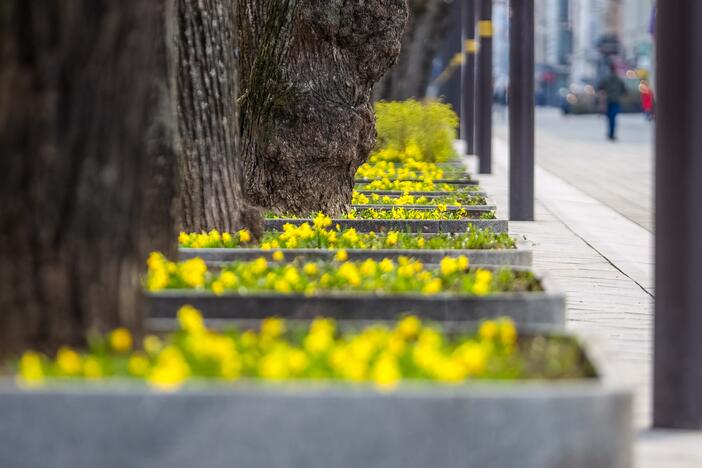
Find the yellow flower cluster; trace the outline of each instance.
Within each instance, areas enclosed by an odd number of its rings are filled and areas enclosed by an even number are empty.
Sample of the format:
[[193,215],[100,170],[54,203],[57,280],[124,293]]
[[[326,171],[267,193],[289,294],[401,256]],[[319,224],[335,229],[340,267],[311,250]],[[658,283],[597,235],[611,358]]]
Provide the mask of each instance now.
[[189,233],[181,232],[178,238],[179,246],[186,248],[232,248],[244,245],[251,242],[252,238],[251,234],[247,229],[243,229],[233,234],[226,232],[221,233],[215,229],[207,233]]
[[178,283],[177,287],[199,289],[205,287],[207,268],[205,262],[199,258],[194,258],[179,263],[169,262],[161,253],[154,252],[149,255],[147,262],[148,272],[146,278],[146,289],[153,291],[159,290],[173,285],[174,279],[177,279]]
[[458,191],[459,185],[444,183],[436,183],[432,178],[425,178],[419,181],[397,180],[386,178],[377,179],[367,183],[356,184],[355,188],[358,190],[371,191],[391,191],[414,192],[430,192],[434,191],[453,192]]
[[[284,225],[283,232],[265,232],[259,248],[266,250],[302,248],[323,249],[378,249],[382,248],[425,249],[510,249],[515,247],[514,240],[506,233],[495,233],[488,229],[470,228],[466,233],[454,234],[437,234],[422,236],[404,232],[394,231],[378,234],[374,232],[360,233],[353,228],[343,229],[333,229],[329,227],[313,227],[306,222],[297,226],[288,223]],[[157,256],[148,262],[154,264],[155,276],[149,280],[156,284],[162,284],[167,273],[164,268],[156,268],[162,262]],[[224,243],[210,245],[210,248],[225,248]],[[278,256],[283,254],[277,251],[273,255]]]
[[[153,293],[167,289],[205,289],[217,294],[232,292],[243,294],[266,291],[273,291],[283,294],[294,293],[312,295],[327,291],[354,291],[435,294],[441,292],[450,292],[471,295],[483,295],[512,291],[515,285],[528,290],[540,290],[539,283],[531,273],[501,269],[495,273],[485,269],[468,269],[468,259],[463,256],[455,258],[444,258],[438,269],[427,269],[423,263],[417,260],[401,256],[396,262],[390,259],[357,261],[348,261],[346,250],[340,249],[333,262],[303,262],[299,260],[284,264],[270,263],[263,257],[247,262],[234,262],[217,272],[203,272],[196,286],[189,285],[181,276],[182,265],[167,262],[166,271],[173,271],[165,283],[153,284],[147,281],[147,289]],[[385,239],[389,247],[397,240],[392,236]]]
[[353,209],[344,215],[344,219],[380,219],[403,220],[454,220],[477,219],[495,219],[495,214],[491,211],[472,211],[462,208],[448,211],[448,205],[440,204],[433,209],[416,209],[393,206],[392,207]]
[[356,178],[373,179],[387,178],[400,180],[426,178],[435,179],[433,180],[445,178],[445,171],[435,163],[416,161],[412,159],[407,159],[401,165],[394,162],[381,160],[375,163],[366,163],[360,166],[356,174]]
[[190,378],[207,378],[233,381],[244,377],[276,381],[295,379],[329,379],[373,383],[381,390],[391,390],[403,379],[433,380],[454,383],[474,378],[499,378],[503,376],[517,376],[521,368],[517,331],[512,321],[505,319],[483,322],[476,333],[456,339],[443,333],[433,326],[422,323],[416,316],[406,316],[392,326],[376,324],[354,332],[340,333],[334,321],[326,318],[317,318],[304,330],[290,330],[285,320],[274,317],[263,320],[259,332],[252,331],[220,333],[207,328],[200,312],[190,306],[184,306],[178,312],[179,331],[163,339],[152,335],[145,338],[140,349],[132,351],[130,334],[122,329],[112,332],[103,340],[109,344],[107,350],[95,348],[82,355],[70,347],[62,347],[53,359],[33,351],[26,352],[19,361],[18,380],[23,386],[36,387],[44,384],[47,378],[70,378],[99,379],[111,377],[131,378],[144,380],[155,389],[169,391],[179,388]]

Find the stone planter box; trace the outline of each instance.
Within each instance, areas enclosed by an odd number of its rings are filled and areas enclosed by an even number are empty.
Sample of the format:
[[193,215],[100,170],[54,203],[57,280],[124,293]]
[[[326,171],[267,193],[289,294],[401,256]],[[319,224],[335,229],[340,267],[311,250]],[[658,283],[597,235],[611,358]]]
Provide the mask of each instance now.
[[[333,219],[332,226],[339,225],[341,229],[354,228],[360,232],[374,232],[395,231],[425,233],[459,233],[466,232],[470,226],[481,229],[489,228],[497,233],[508,232],[508,220],[482,220],[478,219],[460,220],[383,220],[379,219],[361,220]],[[265,230],[273,230],[282,231],[285,224],[299,225],[306,222],[312,225],[313,219],[265,219],[264,224]]]
[[[443,184],[458,185],[479,185],[479,181],[466,176],[465,178],[439,179],[432,179],[435,184],[445,183]],[[370,183],[381,179],[355,179],[355,183],[358,184]],[[416,178],[410,178],[408,179],[400,179],[401,181],[412,182],[422,182],[424,179]],[[394,181],[399,179],[389,179],[387,180]]]
[[[487,197],[486,192],[478,190],[472,191],[473,190],[463,191],[456,191],[458,192],[436,191],[408,191],[409,195],[416,196],[438,197],[449,196],[453,196],[459,194],[463,195],[468,194],[478,196]],[[368,196],[375,194],[382,196],[386,195],[391,197],[396,196],[401,196],[406,193],[402,191],[382,190],[356,190],[360,193]]]
[[[388,205],[366,204],[353,204],[350,208],[360,210],[364,209],[387,210],[391,210],[394,208],[399,208],[409,210],[428,211],[432,211],[436,210],[437,205]],[[494,211],[497,209],[495,205],[462,205],[458,206],[454,205],[446,205],[446,211],[457,211],[464,210],[468,212],[489,212]]]
[[[377,260],[388,258],[397,259],[400,255],[415,258],[426,264],[437,264],[446,256],[453,257],[466,256],[469,260],[471,265],[483,265],[528,267],[532,266],[532,250],[516,249],[481,249],[465,250],[449,249],[443,250],[415,249],[346,249],[349,260],[364,260],[370,258]],[[192,249],[180,248],[179,253],[180,260],[199,257],[211,265],[219,265],[234,261],[250,261],[262,256],[272,261],[272,254],[278,250],[283,251],[288,261],[299,257],[309,260],[332,260],[336,254],[336,250],[320,249],[285,249],[265,250],[254,248],[222,248]]]
[[631,468],[632,418],[631,396],[626,392],[604,388],[592,378],[574,382],[506,383],[478,383],[455,386],[425,384],[403,384],[392,393],[381,393],[368,386],[300,383],[279,386],[249,383],[192,386],[173,393],[160,393],[126,383],[112,382],[110,386],[73,385],[26,392],[5,381],[0,387],[0,465],[9,468],[219,468],[243,467],[280,468],[349,468],[372,467],[395,468],[480,468],[491,467],[546,468]]
[[561,330],[565,323],[565,296],[556,290],[548,278],[541,278],[544,292],[514,293],[504,293],[482,297],[445,293],[428,296],[417,293],[394,294],[390,293],[333,292],[312,296],[300,294],[279,294],[271,292],[261,292],[242,295],[235,293],[216,295],[210,292],[187,290],[168,290],[156,293],[146,293],[150,319],[175,319],[178,308],[189,303],[200,310],[206,319],[248,322],[257,321],[272,315],[294,320],[308,320],[322,315],[342,321],[357,320],[391,321],[406,313],[413,313],[424,319],[451,324],[469,323],[509,315],[519,327]]

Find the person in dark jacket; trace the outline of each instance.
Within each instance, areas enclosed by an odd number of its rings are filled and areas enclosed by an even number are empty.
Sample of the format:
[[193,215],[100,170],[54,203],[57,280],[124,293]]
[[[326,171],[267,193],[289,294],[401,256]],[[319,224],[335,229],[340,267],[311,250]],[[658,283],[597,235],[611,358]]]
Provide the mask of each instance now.
[[624,81],[617,75],[616,67],[611,63],[609,75],[601,81],[598,87],[599,91],[606,101],[606,113],[608,120],[608,138],[611,140],[616,140],[616,120],[621,108],[621,98],[626,95],[627,91]]

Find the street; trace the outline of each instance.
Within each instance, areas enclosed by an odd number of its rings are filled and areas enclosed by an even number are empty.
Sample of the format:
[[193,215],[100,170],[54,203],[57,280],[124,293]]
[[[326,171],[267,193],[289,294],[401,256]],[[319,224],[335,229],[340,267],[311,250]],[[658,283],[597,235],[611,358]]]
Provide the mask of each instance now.
[[[605,137],[606,119],[601,115],[577,115],[565,116],[556,108],[536,108],[536,160],[538,165],[611,208],[649,231],[653,232],[653,125],[645,120],[641,114],[627,114],[619,116],[618,141],[610,142]],[[503,109],[498,108],[495,114],[495,137],[508,142],[507,116]]]

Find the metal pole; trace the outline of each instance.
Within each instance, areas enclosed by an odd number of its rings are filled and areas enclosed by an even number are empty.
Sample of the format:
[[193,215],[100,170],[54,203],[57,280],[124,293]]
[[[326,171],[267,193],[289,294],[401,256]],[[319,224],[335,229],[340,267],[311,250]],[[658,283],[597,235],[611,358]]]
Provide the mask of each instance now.
[[663,428],[702,429],[702,182],[702,114],[702,89],[697,82],[702,72],[702,2],[698,0],[658,1],[657,46],[657,86],[658,94],[656,122],[656,238],[655,271],[656,277],[654,375],[654,426]]
[[490,174],[492,170],[492,110],[493,88],[492,61],[492,37],[493,33],[492,16],[492,0],[478,0],[480,4],[477,28],[479,40],[479,52],[477,60],[476,111],[476,148],[479,159],[479,174]]
[[464,60],[462,67],[462,136],[466,143],[466,150],[467,154],[475,154],[475,56],[478,47],[475,38],[475,0],[463,0],[462,9],[463,40]]
[[510,219],[520,221],[534,221],[534,107],[535,103],[534,88],[534,0],[510,0],[510,32],[509,110],[510,182]]

